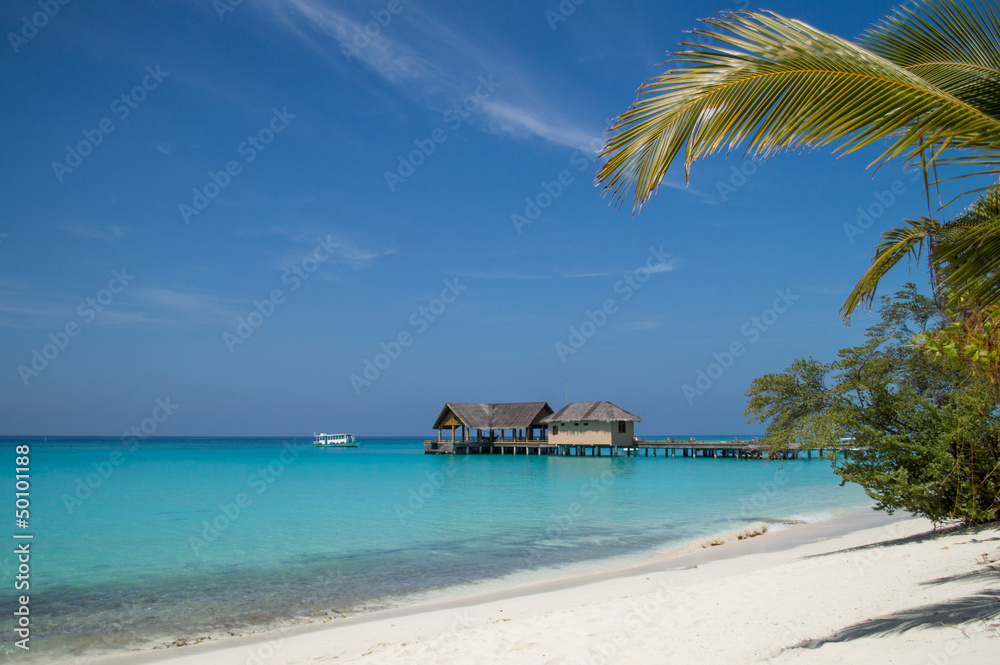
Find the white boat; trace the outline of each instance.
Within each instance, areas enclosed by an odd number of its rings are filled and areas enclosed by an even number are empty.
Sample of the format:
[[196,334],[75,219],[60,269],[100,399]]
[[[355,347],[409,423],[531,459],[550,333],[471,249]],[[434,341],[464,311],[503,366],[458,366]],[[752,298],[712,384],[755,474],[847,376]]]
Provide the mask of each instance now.
[[313,445],[324,447],[358,447],[358,443],[352,434],[328,434],[323,433],[319,434],[315,434]]

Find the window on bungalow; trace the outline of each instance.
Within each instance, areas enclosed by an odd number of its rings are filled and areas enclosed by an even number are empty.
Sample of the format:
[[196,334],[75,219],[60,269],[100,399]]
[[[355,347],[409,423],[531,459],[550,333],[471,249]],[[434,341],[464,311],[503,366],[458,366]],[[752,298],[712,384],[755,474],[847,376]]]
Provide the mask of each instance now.
[[552,431],[553,434],[556,435],[558,434],[558,426],[556,425],[557,426],[553,426]]
[[618,424],[618,432],[621,433],[626,433],[626,421],[619,421]]

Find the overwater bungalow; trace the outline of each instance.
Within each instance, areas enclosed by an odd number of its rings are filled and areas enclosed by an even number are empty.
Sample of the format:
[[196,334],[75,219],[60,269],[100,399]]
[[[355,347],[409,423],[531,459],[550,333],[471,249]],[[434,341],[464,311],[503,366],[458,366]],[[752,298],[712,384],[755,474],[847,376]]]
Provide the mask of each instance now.
[[554,446],[608,446],[615,447],[632,445],[634,437],[634,422],[641,422],[641,418],[607,401],[571,403],[553,414],[543,418],[542,422],[547,425],[549,442]]
[[[438,444],[462,442],[490,446],[496,443],[513,442],[544,443],[547,439],[547,427],[542,419],[553,414],[553,410],[545,401],[524,403],[446,403],[433,427],[438,430]],[[443,437],[444,429],[450,429],[450,442]],[[430,449],[437,452],[438,446],[430,445]]]

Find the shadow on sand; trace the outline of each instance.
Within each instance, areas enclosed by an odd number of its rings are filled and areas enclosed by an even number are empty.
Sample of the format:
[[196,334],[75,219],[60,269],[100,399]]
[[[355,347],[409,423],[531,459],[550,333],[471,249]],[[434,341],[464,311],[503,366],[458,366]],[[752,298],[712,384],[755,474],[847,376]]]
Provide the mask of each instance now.
[[[948,626],[959,628],[963,624],[979,620],[1000,619],[1000,588],[982,590],[970,595],[942,602],[912,608],[886,616],[871,619],[852,625],[822,638],[805,640],[788,648],[793,649],[814,649],[828,643],[845,642],[870,637],[898,634],[914,629],[935,626]],[[963,525],[951,526],[911,536],[805,557],[813,558],[937,540],[946,536],[964,535],[969,537],[960,544],[976,543],[995,544],[1000,538],[994,535],[997,526],[995,522],[975,527],[967,527]],[[985,566],[981,569],[926,581],[923,585],[934,586],[973,581],[1000,584],[1000,573],[995,566]],[[985,531],[990,531],[990,537],[978,537]]]
[[964,534],[971,536],[969,540],[957,544],[966,544],[970,542],[981,543],[1000,542],[1000,537],[996,536],[985,538],[977,538],[976,536],[985,531],[994,532],[1000,525],[997,521],[981,525],[969,527],[962,525],[949,526],[922,533],[900,538],[876,542],[865,545],[806,556],[805,559],[818,558],[853,552],[869,551],[885,547],[891,547],[931,541],[958,534]]
[[1000,618],[1000,590],[987,590],[972,595],[944,602],[912,608],[895,614],[864,621],[822,638],[802,641],[788,649],[804,648],[813,649],[828,643],[843,642],[869,637],[902,633],[917,628],[936,626],[958,626],[972,621],[993,618]]

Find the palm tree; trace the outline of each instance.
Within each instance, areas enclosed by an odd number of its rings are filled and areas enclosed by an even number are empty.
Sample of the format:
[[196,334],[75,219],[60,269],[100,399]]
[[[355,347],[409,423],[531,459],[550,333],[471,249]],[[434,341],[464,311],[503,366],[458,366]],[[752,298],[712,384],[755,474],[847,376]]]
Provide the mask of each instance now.
[[[930,187],[939,182],[938,166],[961,166],[958,177],[1000,173],[1000,12],[995,4],[962,0],[926,0],[914,9],[903,8],[874,25],[856,44],[772,13],[736,12],[703,21],[708,27],[693,33],[710,41],[708,46],[689,43],[668,62],[676,66],[644,84],[631,108],[618,119],[601,157],[607,158],[596,178],[620,205],[628,189],[633,189],[633,211],[637,211],[655,191],[672,163],[683,154],[685,177],[696,159],[742,147],[745,155],[765,156],[780,150],[833,145],[835,154],[846,154],[878,143],[884,147],[870,166],[898,159],[922,167],[930,206]],[[1000,224],[976,223],[974,231],[958,224],[942,225],[928,218],[887,232],[870,269],[841,310],[847,319],[860,302],[870,302],[880,277],[895,263],[927,242],[932,269],[942,273],[949,298],[962,296],[998,299],[1000,288],[996,262]],[[964,241],[945,241],[958,233]],[[995,189],[985,198],[997,202]]]

